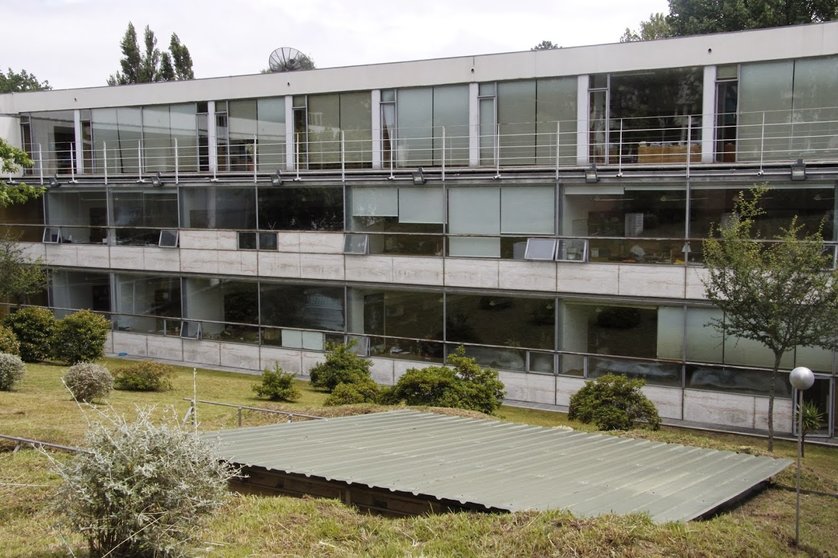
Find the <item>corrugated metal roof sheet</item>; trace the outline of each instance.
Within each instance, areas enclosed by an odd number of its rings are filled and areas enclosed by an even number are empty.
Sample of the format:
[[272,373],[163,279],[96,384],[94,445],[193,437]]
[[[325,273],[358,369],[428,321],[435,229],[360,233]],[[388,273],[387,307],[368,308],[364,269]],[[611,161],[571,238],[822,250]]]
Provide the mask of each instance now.
[[598,434],[404,410],[390,412],[232,430],[205,434],[206,438],[217,439],[219,457],[243,465],[375,487],[512,511],[566,509],[581,517],[609,513],[647,512],[655,522],[689,520],[707,513],[786,468],[792,461]]

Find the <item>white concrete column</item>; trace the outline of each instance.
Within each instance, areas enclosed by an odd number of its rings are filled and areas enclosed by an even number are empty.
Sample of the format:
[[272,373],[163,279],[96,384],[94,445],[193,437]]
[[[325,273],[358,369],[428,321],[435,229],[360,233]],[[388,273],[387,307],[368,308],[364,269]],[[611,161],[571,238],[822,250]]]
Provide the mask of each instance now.
[[285,118],[286,166],[286,170],[295,170],[295,149],[294,126],[293,95],[285,95]]
[[74,109],[74,145],[75,147],[73,155],[75,159],[75,170],[76,174],[84,174],[83,146],[82,131],[80,112],[82,112],[78,109]]
[[479,98],[478,100],[479,88],[478,83],[470,83],[468,96],[469,108],[469,166],[474,167],[479,166],[480,162],[480,129]]
[[577,78],[577,164],[582,165],[587,165],[589,160],[589,126],[590,103],[588,91],[589,87],[589,75],[579,75]]
[[372,169],[378,169],[382,168],[381,140],[381,114],[380,110],[381,94],[381,89],[375,89],[371,91],[371,124],[372,146]]
[[208,144],[209,166],[210,172],[217,172],[218,167],[217,148],[217,126],[215,110],[215,101],[208,101],[207,106],[207,124]]
[[717,72],[716,66],[704,66],[703,83],[702,120],[701,159],[703,163],[712,163],[714,159],[715,127],[716,76]]

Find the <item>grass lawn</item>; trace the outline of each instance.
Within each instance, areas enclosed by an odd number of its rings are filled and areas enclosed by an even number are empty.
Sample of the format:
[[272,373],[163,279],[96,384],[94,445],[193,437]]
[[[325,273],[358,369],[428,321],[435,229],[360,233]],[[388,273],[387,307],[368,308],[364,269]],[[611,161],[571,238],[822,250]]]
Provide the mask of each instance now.
[[[785,470],[768,489],[731,510],[706,521],[654,525],[643,515],[578,519],[562,512],[499,514],[452,514],[394,519],[362,514],[336,501],[233,495],[227,504],[203,525],[196,526],[197,542],[194,556],[418,556],[756,556],[838,556],[838,449],[809,446],[804,459],[801,536],[803,548],[794,550],[794,467]],[[88,423],[104,408],[131,416],[137,406],[155,406],[161,414],[171,407],[182,418],[190,405],[182,398],[192,396],[192,369],[178,369],[172,391],[162,393],[112,392],[107,401],[92,408],[79,408],[59,382],[65,366],[28,365],[26,376],[13,392],[0,392],[0,433],[80,446]],[[60,527],[60,516],[50,497],[58,483],[45,456],[34,450],[11,451],[12,445],[0,442],[0,556],[85,556],[85,546],[79,537]],[[302,397],[299,402],[278,404],[256,399],[250,387],[258,378],[240,374],[198,370],[198,398],[316,414],[346,414],[360,409],[321,408],[325,395],[299,381]],[[765,441],[750,438],[665,429],[659,432],[632,431],[628,435],[705,447],[764,453]],[[500,419],[546,426],[565,425],[590,431],[587,426],[569,422],[564,414],[504,407],[497,413]],[[236,409],[199,405],[198,416],[202,430],[236,427]],[[245,426],[286,419],[247,411],[242,418]],[[794,457],[795,445],[779,441],[775,446],[775,456]],[[122,361],[106,360],[104,364],[114,368]]]

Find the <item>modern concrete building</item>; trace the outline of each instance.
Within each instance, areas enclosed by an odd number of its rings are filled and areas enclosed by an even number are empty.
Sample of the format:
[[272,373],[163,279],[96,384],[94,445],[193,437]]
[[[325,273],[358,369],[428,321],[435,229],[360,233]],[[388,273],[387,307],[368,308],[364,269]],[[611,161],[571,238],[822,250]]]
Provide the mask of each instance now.
[[[254,371],[275,363],[302,374],[321,358],[326,342],[351,338],[373,359],[375,380],[390,384],[408,368],[442,362],[446,353],[461,344],[482,363],[499,369],[510,399],[563,407],[585,380],[612,370],[646,378],[647,391],[664,418],[752,429],[765,429],[770,353],[758,344],[723,336],[706,324],[719,313],[703,299],[701,242],[712,224],[726,221],[738,191],[764,181],[770,189],[760,227],[769,235],[797,214],[808,228],[821,223],[834,251],[838,138],[838,22],[666,40],[139,85],[0,95],[0,136],[26,149],[36,162],[25,178],[50,187],[43,201],[5,210],[0,221],[17,233],[28,253],[47,262],[51,280],[45,302],[59,314],[89,307],[113,318],[110,352]],[[830,417],[824,435],[834,435],[836,423],[836,364],[833,352],[799,346],[783,366],[806,365],[817,372],[816,386],[807,393]],[[775,412],[778,431],[791,431],[791,389],[784,376]]]

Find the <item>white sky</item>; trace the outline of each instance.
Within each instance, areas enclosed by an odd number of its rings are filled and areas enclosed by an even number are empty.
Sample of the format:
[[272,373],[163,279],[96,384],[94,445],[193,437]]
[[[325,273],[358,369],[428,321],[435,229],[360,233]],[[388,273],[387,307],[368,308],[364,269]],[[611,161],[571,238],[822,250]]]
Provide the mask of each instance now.
[[144,26],[149,25],[158,38],[158,47],[167,48],[172,31],[176,32],[191,53],[197,78],[257,73],[267,66],[268,55],[276,48],[290,45],[311,56],[318,68],[525,50],[546,39],[564,47],[617,42],[626,27],[635,28],[653,12],[668,12],[667,0],[209,0],[0,0],[0,68],[24,69],[49,82],[55,89],[105,85],[107,77],[118,70],[121,53],[119,43],[130,20],[141,37]]

